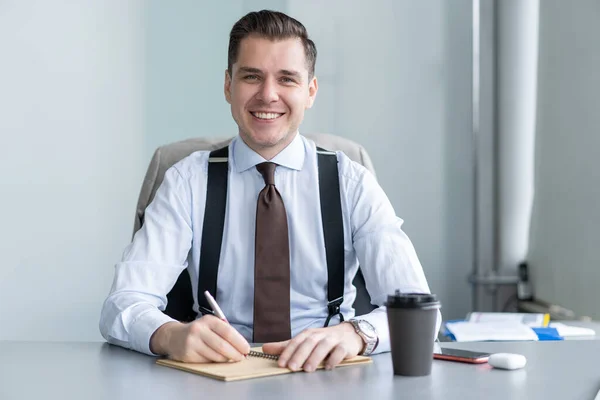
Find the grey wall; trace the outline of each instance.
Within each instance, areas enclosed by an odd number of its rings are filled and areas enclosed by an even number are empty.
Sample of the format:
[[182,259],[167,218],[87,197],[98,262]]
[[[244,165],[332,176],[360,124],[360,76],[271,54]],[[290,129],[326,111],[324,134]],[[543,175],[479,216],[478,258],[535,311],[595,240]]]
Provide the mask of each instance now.
[[223,94],[224,72],[227,66],[227,51],[229,31],[236,20],[249,11],[244,8],[244,0],[232,0],[227,2],[227,6],[222,2],[200,2],[193,0],[184,0],[172,3],[151,0],[146,2],[145,35],[147,45],[145,57],[146,120],[145,150],[148,156],[160,145],[191,137],[232,136],[236,134],[236,127]]
[[598,249],[598,227],[600,223],[600,181],[597,169],[600,146],[600,46],[600,2],[593,0],[578,0],[575,5],[558,0],[545,0],[540,2],[540,36],[536,148],[535,193],[529,255],[536,297],[571,309],[578,314],[600,318],[600,292],[597,287],[600,282],[600,253]]
[[362,2],[349,2],[339,0],[322,7],[318,1],[306,3],[291,2],[291,12],[304,22],[322,48],[317,69],[320,80],[320,97],[302,128],[305,132],[327,130],[350,138],[364,145],[372,157],[381,184],[390,198],[418,252],[432,290],[442,298],[444,318],[463,317],[469,306],[470,295],[466,279],[470,269],[470,174],[460,174],[470,156],[470,2],[448,6],[441,2],[388,1]]
[[[464,318],[466,313],[471,311],[472,299],[472,288],[467,282],[467,278],[472,272],[474,251],[473,230],[473,166],[474,160],[472,132],[472,13],[470,0],[451,1],[442,1],[442,57],[443,83],[440,88],[443,99],[443,108],[440,134],[442,138],[442,155],[441,184],[443,188],[440,201],[442,202],[441,220],[428,225],[423,221],[420,225],[424,231],[417,246],[429,278],[435,286],[444,287],[444,303],[442,312],[445,319],[455,319]],[[435,227],[438,223],[443,226],[442,245],[443,251],[434,262],[423,258],[432,248],[428,243],[426,228]],[[427,151],[427,138],[423,137],[422,151]],[[406,229],[410,232],[414,223],[410,222]],[[425,120],[432,115],[422,115]],[[423,133],[416,130],[415,134]],[[440,277],[434,278],[434,274]]]
[[192,137],[232,137],[238,132],[223,94],[224,73],[227,67],[227,54],[229,33],[233,24],[247,12],[263,9],[285,10],[287,1],[283,0],[228,0],[224,2],[212,1],[180,0],[168,3],[158,0],[149,0],[144,3],[144,35],[146,44],[145,65],[145,154],[148,159],[157,147],[164,144]]
[[44,1],[0,1],[0,136],[3,150],[0,159],[0,307],[0,339],[77,340],[100,339],[97,326],[102,299],[108,294],[114,266],[130,236],[135,202],[143,174],[143,44],[140,1],[109,0],[100,2]]
[[368,5],[361,1],[230,1],[226,3],[186,1],[166,3],[158,1],[48,2],[44,1],[0,2],[0,47],[3,53],[0,74],[0,133],[4,151],[0,161],[0,250],[3,256],[0,273],[0,339],[96,340],[99,310],[112,282],[113,267],[130,238],[136,199],[150,154],[158,145],[193,136],[231,136],[237,133],[222,92],[229,28],[244,12],[265,7],[288,12],[305,23],[320,49],[316,72],[320,80],[320,93],[302,128],[302,132],[331,132],[363,142],[374,160],[380,180],[417,248],[433,291],[441,295],[446,319],[461,317],[470,309],[470,291],[466,281],[472,265],[470,108],[471,84],[470,1],[371,1]]

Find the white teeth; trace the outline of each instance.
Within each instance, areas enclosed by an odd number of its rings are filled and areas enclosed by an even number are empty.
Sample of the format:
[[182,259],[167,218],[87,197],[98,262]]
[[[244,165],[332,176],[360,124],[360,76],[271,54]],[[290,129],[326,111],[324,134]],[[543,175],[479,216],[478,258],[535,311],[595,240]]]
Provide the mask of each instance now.
[[254,112],[251,114],[260,119],[274,119],[282,115],[284,114],[274,113],[266,113],[258,112]]

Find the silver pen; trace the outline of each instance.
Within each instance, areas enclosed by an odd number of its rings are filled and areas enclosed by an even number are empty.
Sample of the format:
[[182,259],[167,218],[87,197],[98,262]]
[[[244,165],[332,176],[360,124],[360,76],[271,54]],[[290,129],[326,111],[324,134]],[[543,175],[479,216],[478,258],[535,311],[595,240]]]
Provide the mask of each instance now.
[[[227,319],[216,301],[213,297],[209,292],[210,291],[205,291],[204,294],[210,306],[214,313],[217,317],[225,322],[229,323]],[[271,355],[256,351],[250,350],[251,351],[243,356],[247,357],[248,355],[252,356],[265,358],[275,360],[276,360],[280,357],[277,355]]]
[[226,322],[228,322],[228,321],[218,304],[211,294],[210,295],[209,291],[205,291],[204,294],[209,304],[215,315],[216,316],[222,320]]

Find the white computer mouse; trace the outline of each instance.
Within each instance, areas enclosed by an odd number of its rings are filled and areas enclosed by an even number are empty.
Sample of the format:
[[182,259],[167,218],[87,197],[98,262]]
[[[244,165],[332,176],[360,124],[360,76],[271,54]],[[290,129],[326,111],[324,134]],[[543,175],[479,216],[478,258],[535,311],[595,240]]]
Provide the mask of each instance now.
[[526,365],[527,360],[526,360],[525,356],[519,354],[505,353],[495,353],[490,356],[487,363],[495,368],[511,370],[522,368]]

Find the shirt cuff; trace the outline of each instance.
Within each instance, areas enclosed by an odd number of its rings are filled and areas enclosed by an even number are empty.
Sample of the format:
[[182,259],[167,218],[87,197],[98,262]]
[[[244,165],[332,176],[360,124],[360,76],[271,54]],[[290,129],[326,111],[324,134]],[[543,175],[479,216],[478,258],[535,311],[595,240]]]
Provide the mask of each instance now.
[[153,356],[158,356],[150,350],[150,340],[154,332],[165,323],[175,321],[175,320],[157,309],[151,309],[144,313],[143,313],[132,323],[130,332],[131,344],[131,349]]

